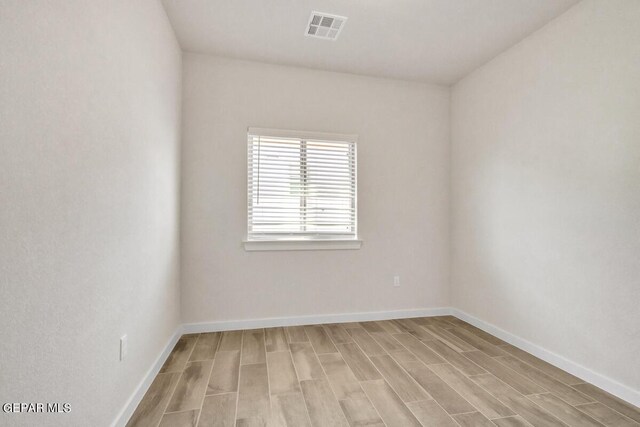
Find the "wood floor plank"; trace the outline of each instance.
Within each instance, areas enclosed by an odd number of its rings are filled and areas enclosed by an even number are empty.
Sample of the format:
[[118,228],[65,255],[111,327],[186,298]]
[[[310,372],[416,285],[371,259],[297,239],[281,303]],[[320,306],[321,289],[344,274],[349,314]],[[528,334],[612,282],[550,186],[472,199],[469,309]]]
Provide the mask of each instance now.
[[262,417],[250,417],[248,418],[237,419],[236,421],[236,427],[263,427],[267,425]]
[[186,367],[177,385],[170,402],[166,409],[166,412],[176,412],[194,409],[199,409],[206,392],[209,378],[212,369],[213,359],[207,361],[189,362]]
[[503,356],[507,354],[504,350],[497,346],[488,342],[474,334],[468,330],[460,327],[456,327],[448,330],[449,332],[479,350],[483,352],[492,357],[497,356]]
[[436,353],[446,361],[460,370],[466,375],[476,375],[486,373],[488,372],[476,364],[460,353],[454,350],[439,340],[434,340],[430,341],[426,341],[423,343]]
[[316,427],[349,426],[340,406],[334,395],[326,378],[306,380],[300,382],[303,394],[309,414],[311,424]]
[[242,337],[241,365],[264,363],[266,363],[265,334],[263,329],[255,329],[251,330],[245,330]]
[[374,381],[362,382],[361,385],[369,399],[377,410],[385,424],[388,426],[413,426],[420,427],[421,425],[412,413],[388,384],[384,380]]
[[455,323],[451,322],[452,316],[437,316],[432,318],[436,320],[436,321],[438,325],[446,329],[450,329],[455,327],[457,326]]
[[434,318],[435,317],[432,316],[428,317],[421,317],[411,318],[410,320],[417,324],[422,326],[435,324],[434,323]]
[[343,327],[339,324],[325,324],[324,327],[327,333],[335,344],[339,344],[353,342],[350,336]]
[[366,397],[361,387],[359,382],[344,382],[337,380],[333,378],[329,378],[330,383],[336,397],[339,401],[351,399],[360,399]]
[[218,351],[215,358],[211,375],[209,379],[206,394],[208,395],[224,393],[237,392],[238,388],[238,379],[240,363],[240,350],[233,351]]
[[274,395],[300,392],[298,380],[290,352],[288,351],[284,351],[280,352],[275,352],[267,353],[267,365],[269,377],[270,391],[272,396]]
[[476,348],[451,333],[449,330],[436,326],[429,325],[423,327],[438,339],[450,347],[454,350],[460,352],[477,350]]
[[510,355],[497,357],[495,359],[509,367],[529,379],[533,381],[562,399],[571,405],[593,402],[594,400],[579,392],[567,385],[561,382],[515,357]]
[[420,360],[426,364],[430,364],[445,363],[445,360],[443,359],[430,349],[422,342],[412,335],[406,333],[402,334],[397,334],[392,336]]
[[236,420],[238,425],[251,425],[253,424],[264,425],[268,422],[270,415],[270,403],[269,388],[266,363],[241,365],[240,370],[240,378],[237,407],[237,415]]
[[515,415],[515,413],[492,395],[465,376],[451,365],[444,364],[442,365],[431,365],[430,368],[435,373],[487,418],[497,418]]
[[613,409],[629,418],[630,418],[639,423],[640,423],[640,409],[588,383],[585,383],[572,386],[579,391],[593,398],[597,401]]
[[590,417],[607,426],[626,427],[639,427],[640,424],[599,402],[586,404],[576,406],[577,409],[590,416]]
[[470,326],[468,323],[461,320],[454,316],[448,315],[446,315],[441,317],[449,323],[456,327],[463,327]]
[[324,374],[323,370],[313,349],[309,342],[297,342],[290,344],[291,353],[298,377],[299,380],[306,380],[316,378],[322,378]]
[[[443,316],[430,316],[432,317],[428,317],[422,318],[422,319],[426,320],[427,324],[433,325],[445,329],[450,329],[456,326],[450,322]],[[414,320],[418,320],[420,319],[416,319]]]
[[159,427],[196,427],[197,425],[200,409],[196,409],[187,411],[180,412],[176,412],[165,414],[160,422]]
[[182,372],[186,365],[198,339],[198,336],[189,336],[187,337],[183,336],[178,341],[160,370],[160,373],[175,372]]
[[268,426],[271,427],[307,427],[311,426],[303,396],[300,392],[286,394],[272,395],[271,404],[271,417]]
[[521,416],[517,415],[515,416],[496,419],[491,420],[496,426],[501,427],[530,427],[531,425],[524,420]]
[[306,326],[305,331],[311,343],[316,354],[332,353],[336,353],[337,349],[322,326]]
[[500,380],[491,374],[484,374],[472,377],[472,380],[483,387],[510,408],[532,425],[537,427],[566,426],[563,422],[553,416],[547,411],[541,408],[525,397],[516,390]]
[[528,398],[554,416],[567,424],[571,426],[600,427],[605,426],[557,397],[550,393],[545,394],[539,394],[528,396]]
[[364,393],[362,398],[352,398],[339,401],[341,407],[346,417],[347,421],[351,427],[361,426],[374,427],[385,427],[385,425],[378,413]]
[[329,353],[317,356],[328,378],[335,395],[338,400],[355,399],[361,399],[366,397],[359,384],[357,379],[340,354]]
[[382,379],[381,375],[365,355],[355,343],[348,343],[346,344],[341,344],[337,346],[344,360],[359,381]]
[[550,376],[568,385],[583,383],[584,381],[550,364],[516,347],[505,343],[506,345],[500,346],[500,349],[536,368]]
[[428,399],[429,397],[425,392],[397,363],[390,355],[383,355],[381,356],[372,356],[370,359],[387,382],[401,399],[404,403],[419,401]]
[[194,348],[188,361],[213,360],[218,347],[221,337],[221,333],[217,332],[212,333],[206,333],[200,334],[198,338]]
[[289,348],[286,335],[283,328],[278,327],[276,328],[271,328],[265,329],[265,340],[266,352],[289,351]]
[[457,427],[458,425],[453,419],[435,400],[432,399],[423,401],[407,403],[407,405],[414,415],[423,426],[450,427]]
[[200,333],[187,333],[180,336],[183,338],[198,338],[200,335]]
[[226,331],[222,333],[222,337],[219,346],[218,351],[232,351],[241,349],[243,331],[241,330],[239,331]]
[[158,425],[169,402],[181,375],[181,372],[172,372],[168,373],[159,373],[154,380],[128,422],[126,427],[154,427]]
[[404,350],[390,353],[390,354],[397,362],[401,364],[404,362],[418,362],[419,360],[415,355],[408,350],[404,349]]
[[375,332],[383,332],[384,330],[378,323],[374,321],[369,321],[371,322],[360,322],[360,324],[366,331],[370,333]]
[[286,327],[285,329],[289,343],[310,342],[304,330],[304,326],[292,326],[290,327]]
[[369,333],[383,349],[389,353],[393,352],[402,351],[406,348],[400,344],[396,339],[392,337],[392,335],[385,331],[381,332],[375,332]]
[[464,322],[461,326],[475,335],[484,340],[492,344],[497,346],[501,346],[507,344],[506,342],[468,323]]
[[474,407],[423,363],[419,362],[399,362],[400,364],[419,385],[445,410],[449,414],[457,414],[476,411]]
[[352,371],[346,363],[340,353],[331,353],[327,354],[317,355],[326,374],[329,378],[337,380],[341,382],[356,382],[358,381]]
[[362,389],[357,379],[340,354],[335,354],[331,353],[318,356],[331,385],[335,395],[338,400],[347,419],[348,423],[352,426],[384,426],[376,411]]
[[403,329],[405,333],[408,333],[421,340],[432,340],[436,337],[428,331],[419,324],[413,319],[399,319],[397,322]]
[[405,322],[406,319],[393,319],[393,320],[386,321],[392,324],[393,324],[395,328],[401,331],[396,333],[409,333],[409,331],[413,330],[414,326]]
[[402,333],[405,331],[401,329],[396,325],[396,324],[389,320],[386,320],[382,321],[377,321],[376,323],[380,325],[387,333],[392,334]]
[[340,323],[341,326],[346,329],[355,328],[362,328],[360,322],[343,322],[345,323]]
[[365,329],[361,328],[355,329],[347,329],[347,331],[354,341],[359,345],[363,352],[369,356],[380,355],[386,354],[385,350],[377,343]]
[[224,394],[220,394],[205,397],[200,415],[198,427],[233,427],[235,423],[237,393],[228,393]]
[[506,366],[482,352],[479,351],[465,352],[464,355],[489,372],[524,395],[547,392],[547,390],[521,375],[517,372]]
[[471,413],[455,415],[453,417],[458,423],[462,427],[494,427],[494,424],[490,421],[483,415],[479,412],[473,412]]

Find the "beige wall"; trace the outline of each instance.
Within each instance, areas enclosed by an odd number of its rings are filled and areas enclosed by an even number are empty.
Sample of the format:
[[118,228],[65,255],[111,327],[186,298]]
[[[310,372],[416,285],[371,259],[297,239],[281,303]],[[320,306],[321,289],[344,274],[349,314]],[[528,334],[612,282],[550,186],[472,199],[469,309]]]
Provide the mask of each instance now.
[[453,228],[452,291],[453,306],[638,391],[640,387],[640,336],[640,77],[640,2],[636,0],[585,0],[530,37],[459,82],[452,91],[452,178]]
[[[449,195],[448,170],[449,91],[446,87],[223,59],[186,53],[183,57],[183,71],[182,252],[182,313],[184,322],[200,322],[377,311],[448,306],[448,199]],[[246,134],[248,126],[358,134],[359,228],[364,245],[357,251],[246,252],[241,245],[246,233],[247,163]],[[395,273],[401,275],[401,288],[391,287]]]
[[[45,1],[3,0],[0,4],[0,320],[0,396],[3,402],[67,402],[72,405],[70,414],[0,414],[0,425],[105,426],[111,423],[167,343],[179,323],[178,252],[178,184],[180,88],[180,51],[161,5],[155,0],[116,0],[105,2],[74,0]],[[118,361],[120,335],[129,336],[129,356],[123,363]]]

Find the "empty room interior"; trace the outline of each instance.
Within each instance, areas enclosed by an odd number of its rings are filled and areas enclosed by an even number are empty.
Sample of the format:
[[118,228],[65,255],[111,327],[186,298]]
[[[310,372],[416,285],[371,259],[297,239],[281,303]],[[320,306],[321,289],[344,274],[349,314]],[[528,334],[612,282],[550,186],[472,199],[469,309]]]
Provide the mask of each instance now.
[[215,427],[640,426],[640,0],[0,0],[0,426]]

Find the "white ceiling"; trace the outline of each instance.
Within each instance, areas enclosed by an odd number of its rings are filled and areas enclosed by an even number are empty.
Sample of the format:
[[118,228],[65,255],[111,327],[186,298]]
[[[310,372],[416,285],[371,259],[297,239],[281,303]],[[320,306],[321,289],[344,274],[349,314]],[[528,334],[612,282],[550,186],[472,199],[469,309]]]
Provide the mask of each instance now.
[[[266,62],[369,75],[448,84],[453,83],[563,12],[580,0],[162,0],[181,44],[183,50]],[[338,41],[321,40],[303,36],[312,10],[349,17]]]

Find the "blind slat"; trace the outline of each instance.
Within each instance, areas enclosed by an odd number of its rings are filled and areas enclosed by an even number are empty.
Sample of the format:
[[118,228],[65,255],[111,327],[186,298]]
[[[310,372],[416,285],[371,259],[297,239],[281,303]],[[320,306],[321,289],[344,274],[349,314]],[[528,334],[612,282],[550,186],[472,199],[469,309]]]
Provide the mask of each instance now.
[[305,166],[314,170],[323,171],[333,171],[341,173],[347,173],[350,168],[348,163],[329,163],[319,164],[310,160],[303,164],[299,161],[295,162],[285,162],[268,160],[266,161],[260,161],[260,169],[264,169],[268,168],[272,169],[293,171],[300,170],[301,166]]
[[[313,179],[314,182],[330,182],[349,183],[349,185],[353,185],[352,183],[355,178],[355,174],[347,177],[335,177],[337,178],[327,177],[315,176],[308,179]],[[292,182],[290,175],[286,174],[279,174],[274,171],[260,171],[260,177],[274,178],[283,180],[284,179],[290,182]],[[261,178],[257,177],[255,179],[249,177],[250,180],[258,182],[257,181]],[[298,182],[299,180],[294,181]]]
[[342,193],[347,193],[345,192],[353,193],[353,189],[349,186],[335,183],[329,184],[319,184],[313,183],[307,184],[299,182],[293,183],[279,183],[275,182],[271,183],[267,183],[262,181],[254,181],[248,185],[256,191],[265,191],[263,190],[270,191],[296,192],[315,193],[335,193],[333,192]]
[[321,141],[302,138],[293,138],[289,139],[285,138],[273,138],[261,136],[262,137],[249,138],[249,143],[253,142],[254,147],[260,144],[265,147],[286,148],[294,148],[300,146],[300,141],[304,140],[307,146],[314,149],[323,149],[344,150],[348,149],[344,142],[339,141],[334,143],[327,141],[321,142]]
[[[299,150],[259,148],[261,149],[254,148],[253,151],[250,151],[248,157],[252,157],[259,156],[267,159],[269,156],[280,157],[297,158],[299,155]],[[349,152],[319,151],[308,153],[308,157],[320,160],[341,160],[348,159],[350,156]]]

